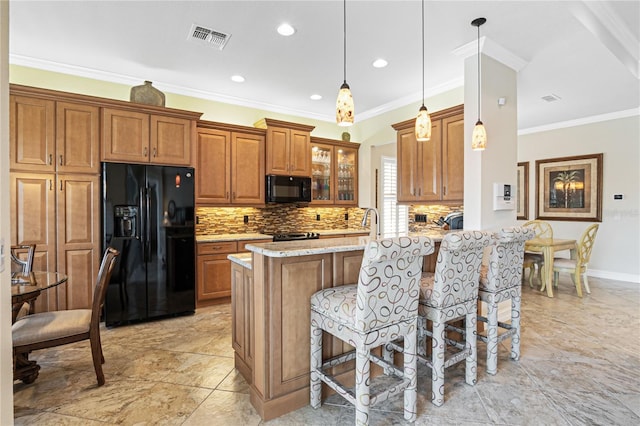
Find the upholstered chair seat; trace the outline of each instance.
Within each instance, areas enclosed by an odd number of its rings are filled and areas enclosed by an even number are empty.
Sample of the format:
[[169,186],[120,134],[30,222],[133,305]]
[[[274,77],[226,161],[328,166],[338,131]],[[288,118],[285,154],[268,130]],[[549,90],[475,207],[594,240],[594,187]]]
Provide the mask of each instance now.
[[38,342],[59,339],[71,336],[76,334],[87,333],[89,330],[92,310],[88,309],[77,309],[75,310],[59,311],[47,312],[33,315],[27,320],[23,318],[15,323],[12,328],[13,338],[13,344],[19,346],[32,344]]
[[[320,408],[323,382],[356,407],[355,425],[369,425],[370,406],[400,394],[404,395],[404,418],[409,422],[415,421],[417,412],[417,379],[416,348],[419,288],[423,257],[435,251],[433,241],[426,237],[403,237],[370,241],[365,248],[357,284],[323,289],[310,297],[311,310],[310,375],[310,403],[313,408]],[[370,393],[370,362],[381,365],[385,374],[396,377],[396,381],[380,393]],[[323,360],[323,335],[326,332],[354,347],[352,351]],[[355,392],[332,375],[332,368],[355,359]],[[404,356],[402,369],[396,366],[383,346],[395,339],[403,339]],[[384,358],[371,354],[372,349],[383,347]]]

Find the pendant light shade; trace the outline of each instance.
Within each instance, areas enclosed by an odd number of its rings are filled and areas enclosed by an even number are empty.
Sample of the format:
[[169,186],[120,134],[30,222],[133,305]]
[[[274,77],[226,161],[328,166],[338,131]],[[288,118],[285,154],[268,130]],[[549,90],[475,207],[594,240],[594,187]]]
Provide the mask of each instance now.
[[481,96],[481,72],[480,49],[480,26],[486,22],[486,18],[480,17],[482,18],[477,18],[471,22],[471,25],[478,28],[478,53],[477,57],[478,65],[478,118],[472,134],[472,150],[480,151],[486,148],[487,137],[486,130],[483,123],[480,118]]
[[425,94],[424,86],[425,84],[425,57],[424,16],[424,0],[422,0],[422,58],[422,104],[419,110],[415,125],[415,136],[417,141],[422,142],[429,141],[431,137],[431,129],[432,125],[430,116],[427,109],[424,104]]
[[344,50],[343,48],[344,80],[342,85],[341,85],[336,103],[336,120],[338,125],[344,127],[353,125],[354,121],[354,106],[353,97],[351,93],[350,88],[346,81],[346,0],[343,0],[343,30]]

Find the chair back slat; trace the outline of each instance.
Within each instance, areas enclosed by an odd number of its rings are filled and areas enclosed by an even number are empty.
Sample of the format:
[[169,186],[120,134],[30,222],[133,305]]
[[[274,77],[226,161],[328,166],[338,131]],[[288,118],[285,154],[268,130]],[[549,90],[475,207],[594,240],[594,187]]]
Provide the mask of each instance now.
[[592,250],[595,240],[596,235],[599,228],[599,224],[593,224],[588,227],[583,233],[578,244],[577,251],[577,259],[581,266],[585,266],[589,263]]
[[99,326],[100,317],[105,298],[109,280],[117,257],[120,254],[119,251],[109,246],[105,251],[101,263],[98,275],[96,281],[94,296],[92,304],[92,314],[91,318],[92,328]]
[[[36,244],[25,244],[21,245],[15,245],[11,246],[11,255],[12,265],[11,272],[18,272],[27,273],[32,272],[33,268],[33,262],[36,248]],[[20,252],[23,252],[26,251],[26,257],[24,258],[20,257]]]
[[523,260],[524,260],[524,247],[526,241],[535,237],[535,232],[533,228],[523,227],[514,227],[504,228],[495,235],[497,242],[489,247],[487,271],[487,280],[481,282],[481,289],[493,292],[512,287],[521,285]]
[[535,238],[546,238],[553,239],[553,229],[549,223],[541,220],[531,220],[523,224],[523,227],[530,228],[534,230],[535,234]]
[[480,270],[484,249],[494,241],[492,233],[481,231],[470,231],[451,232],[445,235],[441,243],[434,274],[433,294],[432,301],[436,307],[448,307],[477,298],[479,284]]
[[424,256],[434,252],[434,243],[429,237],[404,237],[376,240],[369,242],[365,248],[357,285],[356,316],[355,327],[362,332],[368,332],[385,326],[392,323],[412,318],[417,316],[419,293],[419,286]]

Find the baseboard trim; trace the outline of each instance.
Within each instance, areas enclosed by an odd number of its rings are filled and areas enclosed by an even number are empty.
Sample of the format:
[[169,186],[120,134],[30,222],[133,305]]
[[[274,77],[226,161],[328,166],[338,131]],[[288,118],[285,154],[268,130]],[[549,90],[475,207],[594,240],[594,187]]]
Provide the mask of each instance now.
[[610,271],[596,270],[590,268],[586,271],[588,276],[592,276],[597,278],[601,278],[627,282],[638,283],[640,284],[640,275],[629,274],[623,273],[614,272]]

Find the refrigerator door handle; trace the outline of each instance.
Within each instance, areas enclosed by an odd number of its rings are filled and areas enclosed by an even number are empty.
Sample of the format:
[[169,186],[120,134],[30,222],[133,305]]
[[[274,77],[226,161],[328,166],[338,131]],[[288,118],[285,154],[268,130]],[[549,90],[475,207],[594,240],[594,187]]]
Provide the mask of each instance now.
[[147,186],[144,191],[145,195],[145,226],[144,230],[145,234],[144,251],[144,259],[145,263],[150,261],[151,240],[150,213],[150,190]]

